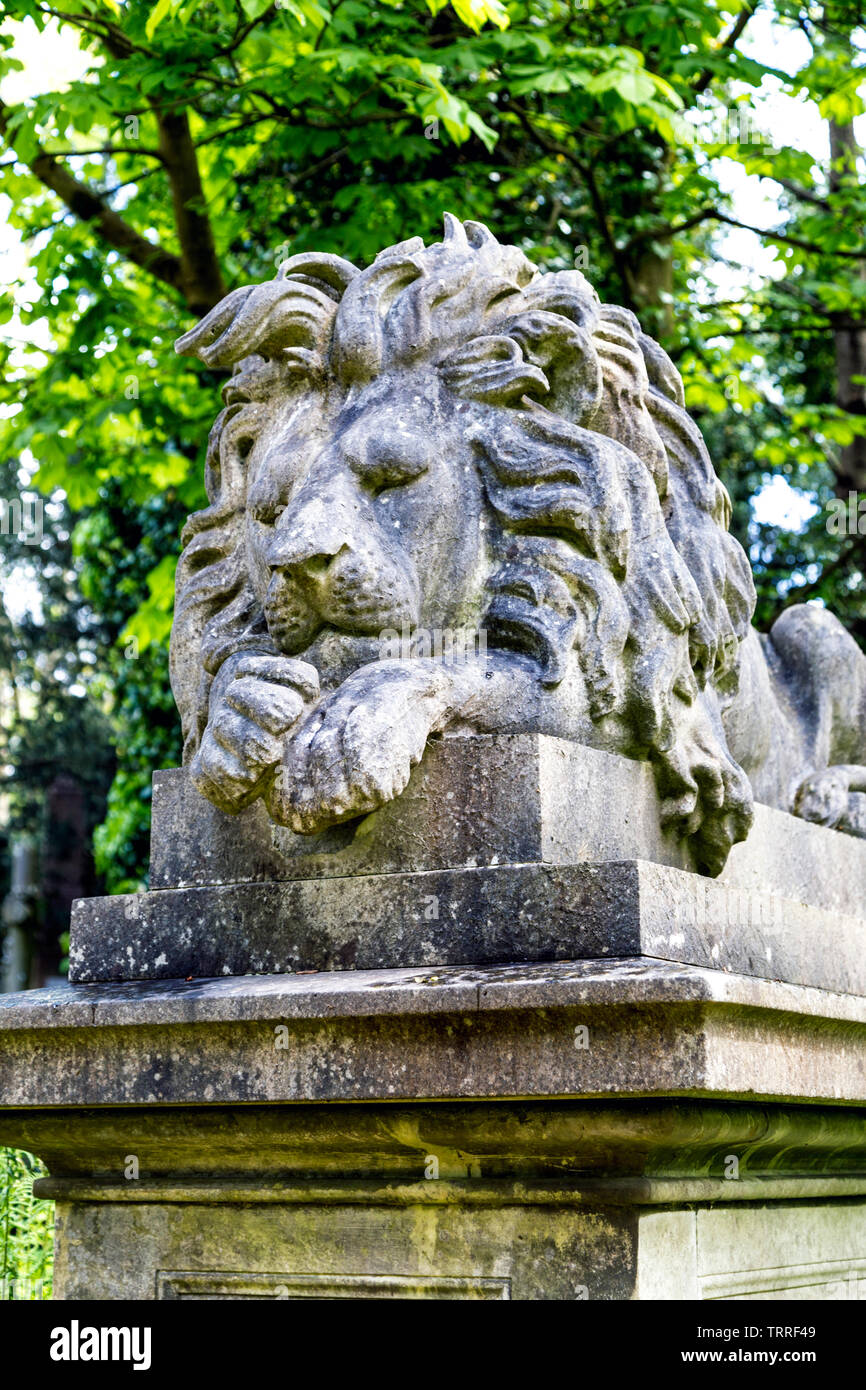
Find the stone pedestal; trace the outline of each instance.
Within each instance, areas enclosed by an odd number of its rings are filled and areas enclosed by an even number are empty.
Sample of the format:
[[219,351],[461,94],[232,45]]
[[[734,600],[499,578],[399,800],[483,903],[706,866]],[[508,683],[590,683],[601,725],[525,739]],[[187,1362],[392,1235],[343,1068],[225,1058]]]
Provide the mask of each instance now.
[[[134,1298],[829,1299],[866,1297],[866,982],[863,921],[866,845],[773,812],[759,812],[755,838],[736,850],[721,882],[699,878],[655,829],[653,790],[644,767],[549,740],[444,741],[419,768],[405,799],[312,845],[273,828],[256,808],[233,821],[198,800],[180,773],[157,779],[152,893],[80,904],[75,918],[73,986],[0,997],[0,1141],[40,1153],[50,1170],[38,1190],[58,1203],[57,1298]],[[446,792],[459,767],[452,816]]]
[[52,1175],[37,1186],[58,1203],[58,1298],[432,1297],[582,1299],[866,1296],[866,1129],[859,1106],[866,1100],[866,1003],[850,997],[641,958],[636,960],[461,970],[362,972],[189,983],[102,985],[13,996],[2,1001],[2,1142],[28,1146],[44,1156]]

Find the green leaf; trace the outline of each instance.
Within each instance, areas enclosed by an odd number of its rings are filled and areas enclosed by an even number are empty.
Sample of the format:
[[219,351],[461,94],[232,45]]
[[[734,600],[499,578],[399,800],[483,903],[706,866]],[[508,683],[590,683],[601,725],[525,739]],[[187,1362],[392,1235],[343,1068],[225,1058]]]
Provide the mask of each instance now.
[[644,102],[651,100],[655,93],[656,85],[650,75],[644,72],[635,70],[617,74],[613,87],[621,99],[637,106]]
[[866,110],[866,104],[860,94],[849,86],[830,93],[821,99],[818,104],[820,115],[841,125],[847,124]]
[[145,27],[146,36],[149,40],[153,38],[157,27],[159,26],[169,13],[172,7],[172,0],[158,0],[148,18]]
[[508,12],[499,0],[451,0],[452,6],[459,18],[469,27],[478,32],[487,21],[501,29],[508,28],[509,20]]

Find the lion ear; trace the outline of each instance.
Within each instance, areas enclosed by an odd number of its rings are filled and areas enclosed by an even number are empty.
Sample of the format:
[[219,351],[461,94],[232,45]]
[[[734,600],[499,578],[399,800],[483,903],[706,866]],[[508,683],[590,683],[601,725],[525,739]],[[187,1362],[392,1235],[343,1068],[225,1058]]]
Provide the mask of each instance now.
[[474,339],[456,349],[439,362],[439,369],[447,385],[457,393],[488,404],[505,405],[514,403],[525,395],[547,395],[549,388],[548,379],[540,368],[525,360],[519,344],[512,338],[500,335],[486,335]]

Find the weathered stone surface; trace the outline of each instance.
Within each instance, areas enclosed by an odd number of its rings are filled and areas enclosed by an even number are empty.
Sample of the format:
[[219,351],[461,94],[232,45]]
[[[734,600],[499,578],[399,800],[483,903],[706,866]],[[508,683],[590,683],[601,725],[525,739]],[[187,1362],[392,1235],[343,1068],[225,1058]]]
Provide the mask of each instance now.
[[[131,1109],[103,1107],[77,1112],[76,1134],[70,1133],[69,1111],[41,1109],[1,1120],[41,1153],[52,1174],[37,1189],[42,1196],[104,1202],[159,1202],[176,1190],[179,1200],[238,1203],[251,1193],[261,1203],[361,1201],[375,1193],[383,1203],[398,1204],[406,1190],[423,1182],[428,1156],[436,1156],[437,1186],[420,1187],[415,1200],[429,1205],[451,1201],[462,1191],[468,1204],[502,1205],[519,1193],[539,1206],[601,1201],[608,1205],[656,1205],[690,1198],[751,1201],[758,1192],[791,1191],[795,1182],[809,1191],[849,1194],[866,1189],[866,1125],[863,1114],[851,1108],[750,1103],[731,1106],[718,1101],[644,1098],[625,1101],[528,1100],[520,1106],[486,1102],[446,1102],[424,1107],[412,1103],[267,1106],[190,1108],[153,1105]],[[128,1148],[136,1154],[140,1173],[133,1184],[123,1173]],[[736,1178],[730,1173],[732,1156],[738,1161]]]
[[[866,1203],[853,1201],[824,1204],[820,1207],[792,1203],[755,1209],[706,1209],[696,1213],[695,1269],[701,1298],[751,1300],[866,1300]],[[744,1250],[760,1250],[760,1259],[753,1262],[737,1257]]]
[[[688,869],[694,868],[687,846],[659,828],[659,800],[649,765],[544,735],[476,736],[436,740],[412,775],[405,793],[367,817],[312,836],[300,836],[272,824],[261,801],[237,815],[225,814],[200,795],[182,769],[154,773],[151,872],[152,888],[418,871],[539,862],[574,864],[584,861],[642,859]],[[749,838],[733,848],[719,881],[726,884],[774,894],[849,915],[866,916],[866,843],[758,804]]]
[[647,1213],[640,1223],[636,1297],[640,1299],[715,1300],[866,1300],[866,1202],[838,1202],[817,1205],[807,1202],[735,1207],[722,1205],[688,1211]]
[[60,1203],[55,1281],[62,1298],[295,1298],[588,1299],[629,1299],[633,1290],[637,1217],[633,1212],[556,1210],[520,1205],[491,1210],[444,1206],[370,1206],[322,1209],[312,1206],[89,1205]]
[[650,956],[851,993],[866,993],[865,922],[767,894],[738,889],[666,866],[637,862],[575,865],[510,865],[414,873],[220,885],[87,900],[75,905],[70,948],[70,979],[76,983],[116,979],[155,979],[400,966],[463,965],[639,956]]
[[130,1105],[477,1097],[693,1095],[862,1103],[866,1100],[866,1001],[849,996],[644,959],[474,970],[397,971],[125,985],[78,986],[0,998],[0,1097],[10,1106]]
[[807,822],[761,804],[756,804],[754,825],[747,840],[734,847],[719,881],[733,887],[776,893],[787,898],[862,919],[866,916],[866,843],[834,830]]
[[37,1182],[37,1195],[57,1201],[56,1298],[416,1298],[597,1300],[747,1297],[859,1297],[866,1286],[866,1120],[844,1107],[748,1105],[648,1098],[625,1103],[572,1101],[363,1105],[104,1107],[0,1114],[0,1134],[41,1153],[52,1175]]
[[748,1299],[866,1299],[866,1202],[787,1205],[720,1206],[672,1212],[632,1208],[541,1206],[516,1201],[490,1209],[457,1202],[418,1204],[408,1192],[405,1205],[320,1206],[155,1204],[59,1203],[55,1296],[66,1299],[369,1299],[392,1298],[577,1301]]
[[[154,773],[150,884],[155,888],[244,881],[392,873],[495,864],[641,858],[690,868],[689,852],[675,836],[660,831],[658,799],[649,765],[543,735],[475,736],[435,740],[401,796],[365,818],[305,837],[272,823],[260,801],[234,817],[219,810],[196,790],[185,769]],[[866,846],[862,849],[866,877]]]

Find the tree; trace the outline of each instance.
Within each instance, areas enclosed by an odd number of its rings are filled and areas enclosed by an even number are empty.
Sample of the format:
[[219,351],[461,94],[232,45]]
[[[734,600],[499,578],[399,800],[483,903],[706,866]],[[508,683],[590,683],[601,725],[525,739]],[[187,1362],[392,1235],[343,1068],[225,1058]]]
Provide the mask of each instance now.
[[[862,585],[866,542],[857,525],[857,504],[849,508],[849,495],[866,489],[866,185],[854,121],[863,111],[863,37],[858,6],[842,3],[808,6],[782,1],[779,15],[810,40],[811,58],[788,82],[789,90],[809,94],[825,127],[828,157],[819,163],[797,146],[740,146],[734,152],[746,169],[780,188],[780,225],[763,238],[774,250],[781,274],[758,294],[710,315],[703,329],[705,355],[708,341],[717,377],[739,359],[740,367],[733,382],[739,401],[727,404],[716,424],[705,425],[735,496],[740,533],[747,534],[749,500],[769,472],[780,473],[815,499],[815,514],[804,530],[793,533],[777,527],[752,527],[759,596],[758,622],[768,624],[783,606],[812,598],[829,604],[861,642],[866,642],[866,608]],[[834,498],[846,503],[846,525],[834,526]]]

